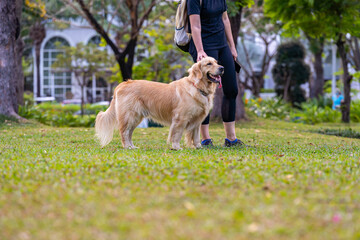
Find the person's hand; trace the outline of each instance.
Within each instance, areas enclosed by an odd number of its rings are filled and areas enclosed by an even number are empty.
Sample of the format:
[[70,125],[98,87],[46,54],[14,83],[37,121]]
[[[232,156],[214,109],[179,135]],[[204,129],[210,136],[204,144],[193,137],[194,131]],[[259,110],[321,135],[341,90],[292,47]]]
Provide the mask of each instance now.
[[232,55],[234,59],[235,60],[236,60],[238,55],[236,50],[235,47],[232,47],[231,50]]
[[206,57],[207,57],[207,54],[202,50],[198,52],[197,53],[197,62],[201,60]]

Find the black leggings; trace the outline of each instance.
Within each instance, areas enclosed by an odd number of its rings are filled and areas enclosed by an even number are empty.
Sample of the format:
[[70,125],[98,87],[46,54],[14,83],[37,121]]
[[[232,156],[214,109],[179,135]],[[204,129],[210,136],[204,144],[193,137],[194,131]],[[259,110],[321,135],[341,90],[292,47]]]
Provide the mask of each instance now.
[[[238,92],[235,69],[234,60],[230,50],[228,46],[220,49],[210,50],[204,51],[207,55],[216,59],[220,65],[224,66],[224,73],[222,77],[222,88],[224,94],[222,104],[222,110],[221,108],[223,122],[231,122],[235,121],[236,99]],[[210,114],[205,118],[202,124],[204,125],[209,124]],[[191,54],[193,59],[195,63],[197,59],[197,52]]]

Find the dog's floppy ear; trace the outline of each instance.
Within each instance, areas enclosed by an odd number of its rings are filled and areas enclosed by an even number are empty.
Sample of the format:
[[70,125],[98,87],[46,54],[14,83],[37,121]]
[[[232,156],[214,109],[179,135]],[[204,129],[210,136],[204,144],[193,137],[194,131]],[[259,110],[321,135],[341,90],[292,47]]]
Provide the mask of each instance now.
[[195,78],[200,80],[203,76],[201,69],[201,64],[202,63],[198,62],[196,63],[188,70],[189,74],[195,77]]

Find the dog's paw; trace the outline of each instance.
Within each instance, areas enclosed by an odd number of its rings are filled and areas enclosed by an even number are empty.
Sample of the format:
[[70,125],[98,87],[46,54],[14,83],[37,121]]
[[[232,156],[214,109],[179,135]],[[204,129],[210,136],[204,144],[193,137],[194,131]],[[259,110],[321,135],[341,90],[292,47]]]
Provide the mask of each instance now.
[[128,146],[123,148],[131,150],[134,149],[138,149],[138,147],[132,146]]
[[179,151],[184,149],[182,148],[171,148],[171,150],[175,151]]
[[197,149],[202,149],[203,148],[201,144],[197,145],[194,147]]
[[184,150],[180,147],[174,147],[174,145],[171,149],[172,150],[177,151],[180,150]]
[[182,150],[182,148],[181,148],[179,143],[173,143],[172,146],[171,150]]

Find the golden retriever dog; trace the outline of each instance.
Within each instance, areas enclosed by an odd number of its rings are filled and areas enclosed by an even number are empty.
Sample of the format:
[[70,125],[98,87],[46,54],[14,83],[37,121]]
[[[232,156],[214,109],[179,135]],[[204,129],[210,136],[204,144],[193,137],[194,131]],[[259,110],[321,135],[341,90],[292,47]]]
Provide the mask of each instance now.
[[183,78],[168,84],[143,80],[129,80],[118,85],[115,90],[113,98],[109,107],[105,112],[101,112],[97,115],[95,127],[96,135],[102,146],[107,145],[112,139],[114,130],[119,129],[122,139],[122,147],[131,149],[136,148],[132,141],[132,135],[134,130],[142,120],[144,118],[150,118],[159,123],[165,125],[169,125],[170,129],[167,142],[172,144],[172,149],[176,150],[180,150],[180,141],[184,130],[186,130],[186,136],[185,141],[187,146],[192,147],[201,148],[200,137],[200,126],[202,122],[208,114],[213,105],[213,99],[217,84],[221,84],[221,76],[224,72],[224,68],[218,64],[214,58],[207,57],[196,63],[188,70],[189,76]]

